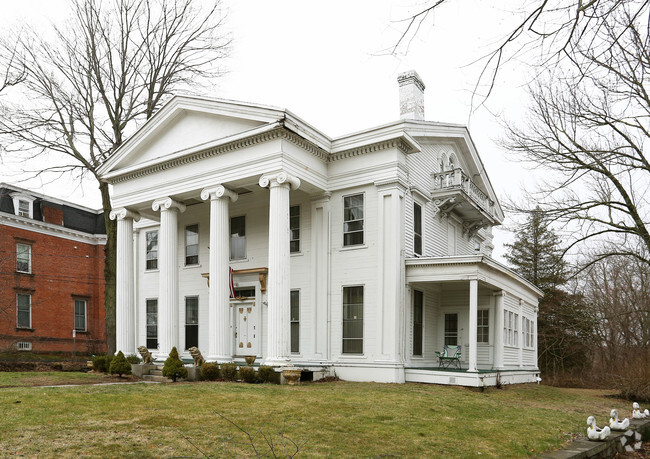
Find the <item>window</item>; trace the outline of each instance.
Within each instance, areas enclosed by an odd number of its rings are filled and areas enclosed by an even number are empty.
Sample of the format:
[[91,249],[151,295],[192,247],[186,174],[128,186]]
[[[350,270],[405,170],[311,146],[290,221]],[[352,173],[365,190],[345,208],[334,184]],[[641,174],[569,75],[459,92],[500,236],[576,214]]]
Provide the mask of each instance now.
[[458,316],[457,312],[452,314],[445,314],[444,319],[444,344],[450,346],[458,346]]
[[26,273],[31,273],[31,247],[29,244],[17,243],[16,248],[16,261],[17,259],[16,267],[16,271]]
[[300,321],[299,317],[300,313],[300,294],[299,290],[292,290],[290,293],[290,316],[291,338],[291,353],[299,353],[300,351],[299,345],[300,341]]
[[74,330],[84,332],[88,329],[87,328],[86,312],[87,304],[86,300],[80,299],[74,299]]
[[290,206],[290,253],[296,253],[300,252],[300,206]]
[[197,265],[199,262],[199,242],[198,225],[191,225],[186,227],[185,232],[185,265]]
[[256,294],[255,289],[255,287],[245,287],[241,288],[236,288],[235,291],[235,298],[239,299],[240,298],[255,298]]
[[513,327],[514,333],[514,338],[513,345],[518,347],[519,343],[519,316],[518,314],[514,314],[514,329]]
[[423,292],[414,289],[413,296],[413,356],[422,356],[423,344]]
[[158,349],[157,333],[158,327],[157,329],[158,316],[157,299],[146,299],[146,347],[149,349]]
[[477,310],[477,343],[489,343],[489,310],[485,309],[486,310]]
[[413,248],[414,254],[422,255],[422,207],[418,203],[414,203],[414,233]]
[[185,329],[185,350],[189,349],[191,347],[198,347],[198,299],[197,295],[192,297],[185,297],[185,304],[186,311],[185,322],[186,320]]
[[243,259],[246,257],[246,245],[245,222],[245,216],[240,216],[231,218],[230,223],[230,260]]
[[343,332],[342,353],[363,354],[363,306],[364,286],[358,286],[356,287],[343,287]]
[[523,318],[523,323],[524,343],[525,347],[530,348],[534,348],[534,321],[527,318]]
[[31,328],[31,295],[27,294],[17,293],[17,328]]
[[153,270],[158,269],[158,231],[151,231],[146,233],[146,270]]
[[519,315],[511,311],[504,311],[504,344],[511,346],[518,346],[518,325]]
[[364,195],[361,194],[344,197],[344,246],[349,246],[364,244]]
[[31,204],[29,201],[23,200],[18,200],[18,215],[20,216],[27,217],[31,217]]

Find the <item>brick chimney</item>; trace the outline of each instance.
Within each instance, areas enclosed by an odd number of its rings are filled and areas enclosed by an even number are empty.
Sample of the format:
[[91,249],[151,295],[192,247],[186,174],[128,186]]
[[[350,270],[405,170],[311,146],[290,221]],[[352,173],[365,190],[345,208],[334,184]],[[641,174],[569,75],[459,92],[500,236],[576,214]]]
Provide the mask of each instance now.
[[422,80],[416,71],[412,70],[400,74],[397,79],[399,84],[400,119],[417,120],[424,120],[424,94],[425,86]]

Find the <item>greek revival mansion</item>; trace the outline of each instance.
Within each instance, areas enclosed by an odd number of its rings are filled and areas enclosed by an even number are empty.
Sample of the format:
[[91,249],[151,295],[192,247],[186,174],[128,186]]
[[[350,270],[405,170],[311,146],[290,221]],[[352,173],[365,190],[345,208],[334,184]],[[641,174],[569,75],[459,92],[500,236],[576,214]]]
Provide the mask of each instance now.
[[[174,345],[185,358],[190,347],[197,346],[208,361],[241,361],[245,355],[256,355],[259,363],[276,366],[291,366],[348,380],[390,382],[417,381],[474,386],[533,381],[537,378],[537,306],[541,291],[492,258],[492,229],[505,218],[466,126],[424,121],[424,85],[415,71],[398,76],[401,120],[333,139],[287,110],[235,101],[178,96],[171,100],[124,144],[100,170],[101,178],[113,185],[113,217],[118,224],[117,279],[117,349],[131,353],[144,344],[158,360],[165,359]],[[437,358],[445,346],[454,352],[451,362]]]

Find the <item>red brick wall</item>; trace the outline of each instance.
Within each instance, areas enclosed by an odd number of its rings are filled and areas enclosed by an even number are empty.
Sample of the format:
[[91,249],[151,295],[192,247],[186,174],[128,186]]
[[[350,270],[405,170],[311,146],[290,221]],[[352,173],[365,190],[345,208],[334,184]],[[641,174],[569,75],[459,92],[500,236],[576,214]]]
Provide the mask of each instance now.
[[44,205],[42,209],[43,216],[43,220],[46,222],[58,225],[63,225],[63,210]]
[[[92,245],[26,230],[0,225],[0,350],[14,347],[17,341],[27,341],[32,343],[32,350],[38,352],[49,352],[56,351],[73,352],[72,331],[74,327],[74,298],[87,300],[87,332],[77,332],[75,351],[82,353],[105,353],[104,292],[103,266],[104,260],[104,245]],[[17,329],[16,293],[31,293],[32,306],[31,311],[32,329]],[[16,246],[17,242],[32,244],[32,274],[16,273]]]

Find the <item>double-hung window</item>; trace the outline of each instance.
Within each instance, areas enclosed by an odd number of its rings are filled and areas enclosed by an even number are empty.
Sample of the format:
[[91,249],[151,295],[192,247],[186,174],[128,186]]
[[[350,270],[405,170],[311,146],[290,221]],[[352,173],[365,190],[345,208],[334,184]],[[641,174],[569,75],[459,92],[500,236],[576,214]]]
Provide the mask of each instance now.
[[364,304],[364,286],[356,286],[354,287],[343,287],[343,327],[342,350],[344,354],[363,354],[363,326]]
[[343,231],[344,235],[343,246],[349,246],[360,245],[364,244],[364,194],[358,194],[344,197],[344,227]]
[[16,271],[24,273],[31,273],[31,245],[22,243],[17,243],[16,248]]
[[414,227],[413,228],[414,233],[413,246],[413,250],[414,254],[418,255],[422,255],[422,207],[418,203],[414,203],[413,210]]
[[198,296],[185,297],[186,316],[185,319],[186,320],[185,331],[185,349],[189,349],[191,347],[198,347],[198,316],[199,312],[198,307],[199,307]]
[[29,201],[23,200],[18,200],[18,215],[20,216],[27,217],[31,217],[31,204]]
[[76,331],[85,332],[87,329],[87,301],[84,299],[74,299],[74,328]]
[[198,225],[191,225],[186,227],[185,234],[185,265],[197,265],[199,262],[199,238]]
[[158,329],[158,316],[157,299],[146,299],[146,345],[148,349],[157,349],[158,347],[157,333]]
[[300,353],[300,290],[292,290],[290,293],[290,317],[291,339],[291,353]]
[[524,340],[525,347],[530,348],[534,348],[534,321],[527,318],[523,318],[524,326],[523,324]]
[[300,252],[300,206],[290,206],[290,253],[296,253]]
[[519,315],[511,311],[504,311],[504,344],[511,346],[518,346],[519,337],[518,339],[519,328],[518,323],[519,319]]
[[413,356],[422,356],[423,350],[423,292],[415,289],[413,292]]
[[477,342],[482,343],[489,344],[489,309],[477,310]]
[[230,220],[230,259],[233,260],[242,259],[246,258],[246,241],[245,220],[245,216],[240,216],[236,217],[232,217]]
[[158,269],[158,231],[150,231],[146,233],[146,270],[153,270]]
[[32,319],[31,314],[31,295],[24,293],[17,293],[17,328],[31,328]]

